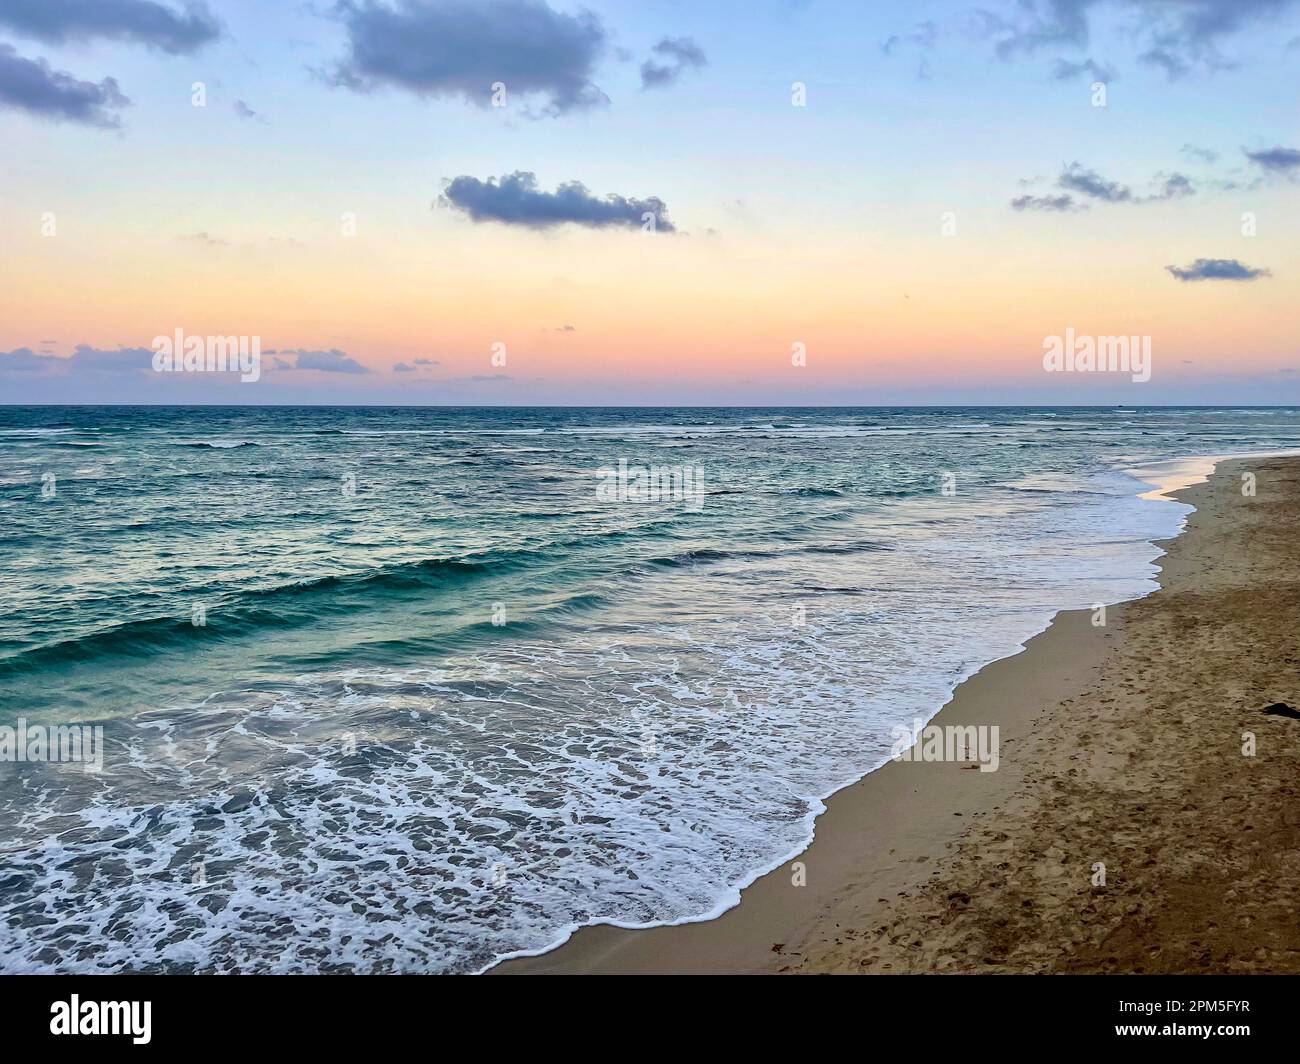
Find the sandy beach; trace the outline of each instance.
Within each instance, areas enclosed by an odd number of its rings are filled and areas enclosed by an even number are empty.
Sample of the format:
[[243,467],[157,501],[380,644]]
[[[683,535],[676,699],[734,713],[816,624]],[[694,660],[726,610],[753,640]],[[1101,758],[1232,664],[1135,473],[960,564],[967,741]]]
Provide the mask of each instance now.
[[[1297,704],[1300,663],[1293,622],[1300,591],[1295,528],[1300,509],[1300,458],[1223,461],[1208,482],[1183,489],[1176,497],[1197,507],[1181,536],[1164,544],[1159,592],[1107,610],[1104,627],[1087,611],[1063,613],[1020,654],[991,664],[963,684],[932,724],[998,726],[1001,740],[998,771],[982,772],[969,763],[892,762],[830,798],[807,851],[744,889],[740,904],[711,922],[643,930],[588,926],[550,954],[505,962],[495,973],[833,973],[1018,972],[1220,973],[1300,971],[1300,938],[1293,887],[1300,873],[1300,720],[1264,712],[1273,703]],[[1243,473],[1255,474],[1255,495],[1243,493]]]

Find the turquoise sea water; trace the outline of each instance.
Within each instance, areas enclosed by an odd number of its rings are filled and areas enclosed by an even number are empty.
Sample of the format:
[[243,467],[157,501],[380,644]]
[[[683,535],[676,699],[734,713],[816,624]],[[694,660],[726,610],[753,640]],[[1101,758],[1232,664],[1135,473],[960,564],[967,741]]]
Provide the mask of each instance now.
[[[0,761],[0,970],[477,971],[511,952],[547,948],[583,922],[653,923],[703,918],[735,902],[737,888],[804,845],[822,797],[882,763],[895,726],[932,715],[962,678],[1043,628],[1055,610],[1131,598],[1151,590],[1157,539],[1176,533],[1187,507],[1147,498],[1129,470],[1159,458],[1300,448],[1300,412],[1290,409],[588,409],[54,408],[0,408],[0,724],[66,722],[104,727],[104,767]],[[702,490],[686,499],[611,499],[598,490],[619,463],[697,469]]]

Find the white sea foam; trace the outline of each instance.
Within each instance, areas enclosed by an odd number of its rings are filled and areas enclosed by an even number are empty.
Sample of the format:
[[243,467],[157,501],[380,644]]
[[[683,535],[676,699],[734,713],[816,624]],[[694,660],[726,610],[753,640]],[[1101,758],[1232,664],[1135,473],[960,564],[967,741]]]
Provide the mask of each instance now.
[[1129,468],[1128,472],[1137,479],[1152,486],[1150,491],[1143,493],[1142,498],[1153,499],[1167,498],[1177,491],[1206,481],[1220,462],[1231,459],[1267,458],[1300,455],[1300,450],[1285,449],[1279,450],[1244,452],[1191,456],[1144,462]]

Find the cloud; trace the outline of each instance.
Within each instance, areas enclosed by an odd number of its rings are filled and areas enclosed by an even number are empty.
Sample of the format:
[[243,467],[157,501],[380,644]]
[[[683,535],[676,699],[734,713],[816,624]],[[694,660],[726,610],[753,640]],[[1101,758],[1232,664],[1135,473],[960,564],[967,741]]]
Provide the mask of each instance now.
[[[1172,200],[1194,195],[1197,190],[1188,177],[1178,172],[1161,172],[1153,176],[1151,193],[1144,195],[1135,194],[1129,186],[1103,178],[1097,171],[1085,167],[1077,161],[1065,166],[1056,181],[1056,186],[1064,191],[1060,193],[1025,194],[1010,200],[1010,206],[1017,211],[1038,211],[1064,213],[1090,209],[1089,204],[1076,199],[1076,195],[1107,203],[1123,203],[1140,204]],[[1032,186],[1042,179],[1020,180],[1020,186]]]
[[1024,195],[1014,198],[1010,205],[1015,211],[1022,211],[1031,210],[1062,213],[1080,211],[1089,209],[1088,205],[1080,203],[1067,194],[1053,195],[1049,194],[1044,196]]
[[20,34],[55,44],[103,39],[113,39],[142,44],[172,54],[190,54],[220,36],[220,26],[203,3],[188,2],[183,14],[152,0],[0,0],[0,25]]
[[266,118],[253,109],[242,99],[235,99],[233,106],[233,110],[239,117],[264,123]]
[[116,373],[146,370],[152,372],[153,351],[145,348],[98,349],[86,344],[77,344],[71,356],[63,357],[36,353],[25,347],[6,352],[0,352],[0,374],[33,374],[43,376],[66,376],[73,373]]
[[416,373],[420,372],[422,368],[434,367],[440,365],[439,361],[426,358],[414,358],[411,363],[400,361],[396,363],[392,366],[392,371],[398,373]]
[[1249,160],[1271,175],[1293,176],[1300,172],[1300,150],[1278,146],[1273,148],[1256,151],[1242,150]]
[[1220,46],[1247,26],[1273,19],[1292,6],[1297,0],[1120,0],[1017,0],[1006,7],[1008,17],[982,9],[967,20],[974,34],[994,41],[994,52],[1005,61],[1030,55],[1047,48],[1087,48],[1091,38],[1091,19],[1100,9],[1122,16],[1134,16],[1133,32],[1141,42],[1140,61],[1162,69],[1170,79],[1181,77],[1197,69],[1210,72],[1232,65],[1221,55]]
[[1079,62],[1072,62],[1062,58],[1057,60],[1052,73],[1053,79],[1059,81],[1068,80],[1086,72],[1094,81],[1109,82],[1116,80],[1117,76],[1114,68],[1100,64],[1089,58]]
[[939,36],[939,27],[933,20],[927,20],[917,24],[907,38],[911,42],[925,48],[933,48]]
[[1147,195],[1136,195],[1129,186],[1102,178],[1095,170],[1086,168],[1076,161],[1064,168],[1057,181],[1058,187],[1109,203],[1150,203],[1186,197],[1195,194],[1195,188],[1189,178],[1180,173],[1157,173],[1153,179],[1154,191]]
[[[910,44],[922,49],[933,49],[939,37],[939,27],[937,23],[928,20],[916,24],[910,32],[900,35],[891,35],[880,44],[880,51],[886,56],[891,56],[897,53],[902,45]],[[918,65],[916,73],[918,80],[929,80],[931,75],[930,64],[927,59],[922,59]]]
[[136,348],[98,349],[86,344],[78,344],[67,361],[73,370],[85,370],[94,372],[153,371],[152,363],[154,351],[148,348]]
[[272,351],[267,354],[296,355],[296,361],[292,364],[277,358],[277,367],[283,369],[310,370],[333,373],[368,374],[371,370],[338,349],[323,350],[287,349],[277,352]]
[[28,59],[18,55],[12,46],[0,42],[0,106],[21,110],[41,118],[56,121],[66,121],[103,128],[117,128],[122,123],[115,111],[131,103],[119,90],[114,78],[106,78],[97,84],[80,80],[68,73],[52,69],[44,59]]
[[1058,185],[1063,188],[1108,202],[1127,202],[1133,199],[1131,189],[1118,183],[1104,180],[1096,171],[1085,168],[1078,162],[1073,162],[1066,167],[1058,179]]
[[1185,282],[1212,280],[1252,281],[1262,277],[1272,276],[1268,269],[1249,267],[1235,259],[1211,259],[1199,258],[1187,267],[1167,266],[1166,270],[1179,281]]
[[466,213],[475,222],[493,221],[537,229],[543,229],[569,223],[596,228],[615,227],[642,227],[646,213],[653,215],[655,230],[673,232],[675,226],[667,219],[665,203],[656,197],[633,199],[611,194],[602,199],[592,195],[579,181],[561,183],[553,193],[539,190],[533,172],[517,171],[499,178],[490,178],[485,182],[470,176],[458,176],[447,185],[442,198],[449,205]]
[[1009,59],[1021,54],[1029,54],[1046,47],[1063,46],[1085,47],[1089,40],[1089,27],[1086,9],[1097,0],[1051,0],[1047,14],[1041,13],[1033,0],[1016,5],[1019,16],[1019,22],[1013,22],[987,10],[978,13],[977,32],[1000,37],[995,44],[995,52],[1001,59]]
[[643,89],[668,86],[676,82],[687,69],[700,69],[707,65],[707,58],[703,50],[689,37],[673,38],[665,37],[652,47],[652,51],[659,59],[652,58],[645,60],[640,69]]
[[1218,154],[1212,150],[1198,147],[1190,144],[1184,144],[1180,149],[1180,153],[1186,157],[1199,162],[1212,163],[1218,160]]
[[1191,63],[1181,56],[1162,48],[1153,48],[1139,55],[1139,60],[1147,65],[1154,66],[1162,70],[1168,79],[1175,80],[1186,76],[1191,71]]
[[23,347],[6,352],[0,352],[0,375],[16,373],[45,373],[54,368],[53,364],[63,361],[52,356],[37,354],[27,347]]
[[1188,0],[1176,5],[1163,0],[1129,0],[1138,6],[1146,23],[1152,47],[1140,59],[1164,69],[1171,78],[1182,76],[1197,67],[1210,71],[1232,66],[1220,54],[1219,47],[1224,41],[1250,24],[1274,19],[1293,4],[1295,0]]
[[544,0],[397,0],[396,8],[373,0],[340,0],[336,10],[348,33],[347,54],[326,75],[329,82],[359,92],[370,92],[380,87],[394,87],[429,97],[459,97],[486,107],[492,102],[493,84],[504,83],[507,96],[538,96],[546,100],[546,113],[554,114],[606,104],[609,98],[592,82],[595,66],[606,50],[607,34],[598,17],[590,12],[568,15],[552,10]]
[[1168,174],[1157,174],[1156,179],[1160,184],[1157,192],[1145,199],[1148,201],[1174,199],[1194,195],[1195,189],[1191,182],[1185,175],[1176,172]]

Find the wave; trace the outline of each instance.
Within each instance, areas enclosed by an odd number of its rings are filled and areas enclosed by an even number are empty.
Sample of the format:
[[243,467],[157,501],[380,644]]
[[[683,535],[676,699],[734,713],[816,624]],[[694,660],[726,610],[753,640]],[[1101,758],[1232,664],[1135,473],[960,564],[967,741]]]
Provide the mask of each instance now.
[[237,638],[256,631],[300,626],[337,612],[356,609],[355,603],[343,599],[362,598],[376,604],[392,593],[430,590],[523,564],[534,552],[521,551],[468,559],[428,559],[355,573],[333,575],[238,592],[209,606],[203,625],[194,625],[190,619],[176,616],[159,616],[137,619],[51,643],[24,649],[0,661],[0,676],[34,672],[50,667],[113,657],[148,657],[160,651],[193,644],[194,639]]
[[753,556],[756,552],[743,552],[722,550],[713,548],[701,548],[691,550],[678,554],[655,557],[647,560],[644,565],[657,568],[675,568],[692,566],[700,562],[717,561]]
[[654,557],[646,560],[643,564],[652,568],[688,568],[703,562],[735,560],[775,559],[803,555],[849,555],[861,553],[884,552],[894,549],[888,545],[874,541],[855,541],[846,543],[824,544],[808,544],[790,548],[741,550],[725,550],[714,548],[697,548],[677,554]]
[[784,489],[779,494],[790,494],[798,496],[815,497],[844,497],[845,491],[839,488],[825,487],[798,487],[800,488]]

